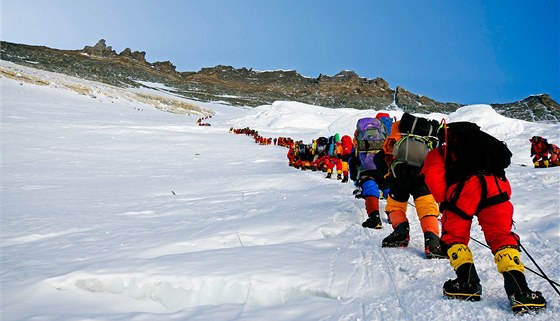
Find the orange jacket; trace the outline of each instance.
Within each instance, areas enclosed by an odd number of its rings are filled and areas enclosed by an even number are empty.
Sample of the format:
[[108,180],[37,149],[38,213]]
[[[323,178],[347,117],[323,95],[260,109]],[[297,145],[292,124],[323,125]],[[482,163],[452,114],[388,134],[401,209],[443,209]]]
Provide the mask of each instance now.
[[382,149],[385,155],[385,160],[388,166],[389,165],[390,165],[394,159],[394,156],[392,155],[394,144],[395,146],[396,142],[400,139],[402,135],[399,129],[399,127],[400,121],[397,121],[392,124],[391,135],[385,139],[385,140],[382,146]]

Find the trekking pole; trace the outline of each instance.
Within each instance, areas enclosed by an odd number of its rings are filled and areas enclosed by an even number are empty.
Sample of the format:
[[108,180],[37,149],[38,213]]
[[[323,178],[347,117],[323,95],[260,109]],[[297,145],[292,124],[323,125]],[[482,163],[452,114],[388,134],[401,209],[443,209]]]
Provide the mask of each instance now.
[[559,296],[560,294],[560,292],[556,286],[554,286],[559,284],[553,281],[549,278],[535,261],[532,257],[524,247],[518,240],[518,243],[520,247],[527,255],[533,263],[539,270],[542,274],[544,279],[547,280],[557,293]]
[[[542,270],[530,255],[527,251],[521,244],[517,239],[518,244],[523,250],[527,255],[533,263],[539,270],[542,273],[539,273],[525,266],[524,268],[549,282],[556,292],[560,295],[560,291],[556,288],[556,286],[560,286],[560,284],[550,279]],[[489,249],[490,249],[490,247],[483,243],[472,237],[470,237],[470,239],[483,246]]]

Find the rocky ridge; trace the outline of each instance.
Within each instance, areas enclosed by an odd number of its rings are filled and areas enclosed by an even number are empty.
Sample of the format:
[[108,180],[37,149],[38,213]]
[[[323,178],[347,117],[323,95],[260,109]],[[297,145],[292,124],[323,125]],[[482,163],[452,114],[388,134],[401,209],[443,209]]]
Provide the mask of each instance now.
[[[86,46],[81,50],[61,50],[40,46],[33,46],[0,41],[0,59],[31,67],[66,74],[77,77],[123,87],[131,86],[135,87],[146,86],[140,82],[161,83],[176,89],[175,94],[187,98],[202,101],[218,101],[236,106],[257,106],[281,100],[288,101],[296,101],[333,108],[340,108],[401,110],[409,112],[426,113],[435,112],[450,113],[463,105],[459,103],[439,102],[424,96],[414,94],[399,86],[393,90],[383,78],[368,79],[361,77],[352,71],[343,71],[333,76],[321,75],[316,78],[305,77],[294,71],[255,71],[251,69],[219,65],[214,67],[204,68],[197,72],[178,72],[173,64],[169,61],[149,63],[145,60],[146,53],[142,51],[132,51],[129,47],[118,53],[102,39],[93,46]],[[531,121],[558,123],[560,119],[560,105],[547,94],[528,97],[521,101],[504,104],[490,104],[500,113],[509,117]]]

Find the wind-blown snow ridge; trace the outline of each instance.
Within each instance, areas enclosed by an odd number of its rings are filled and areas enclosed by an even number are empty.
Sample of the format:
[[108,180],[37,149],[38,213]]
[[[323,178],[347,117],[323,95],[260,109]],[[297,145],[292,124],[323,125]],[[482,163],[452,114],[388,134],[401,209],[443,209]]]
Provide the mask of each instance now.
[[32,234],[20,237],[9,239],[2,239],[2,246],[10,246],[20,244],[36,242],[43,241],[50,238],[54,238],[63,236],[74,233],[78,233],[83,232],[88,230],[86,229],[68,229],[68,230],[57,232],[53,232],[45,234]]
[[264,307],[278,305],[291,301],[300,300],[304,297],[310,296],[331,299],[324,291],[300,288],[286,284],[282,284],[259,280],[255,278],[240,279],[220,278],[185,279],[175,277],[155,276],[148,280],[142,275],[137,276],[125,275],[89,276],[85,275],[63,282],[51,281],[52,285],[63,291],[76,288],[95,293],[105,292],[117,295],[125,295],[136,300],[152,300],[162,305],[171,312],[199,306],[229,304],[244,304]]

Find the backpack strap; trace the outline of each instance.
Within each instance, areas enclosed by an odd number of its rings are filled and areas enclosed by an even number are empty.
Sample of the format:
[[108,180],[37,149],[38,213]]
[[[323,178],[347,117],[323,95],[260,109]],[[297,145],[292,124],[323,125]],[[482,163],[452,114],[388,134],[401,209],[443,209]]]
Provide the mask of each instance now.
[[457,202],[464,186],[465,184],[465,180],[461,180],[457,185],[456,189],[455,189],[451,198],[449,201],[445,201],[440,204],[440,211],[442,212],[445,210],[449,210],[455,213],[460,216],[464,219],[468,220],[472,220],[474,215],[477,213],[470,215],[468,214],[457,206]]
[[469,214],[464,211],[457,206],[457,202],[464,187],[466,180],[459,182],[450,200],[449,201],[445,201],[440,204],[440,211],[449,210],[467,220],[470,220],[482,210],[487,207],[505,202],[506,202],[510,199],[508,195],[505,191],[502,191],[498,183],[498,179],[496,175],[492,175],[494,179],[500,193],[492,197],[488,197],[488,187],[484,175],[476,175],[480,182],[481,186],[481,199],[478,205],[476,210],[474,214]]
[[418,119],[416,116],[415,118],[412,125],[410,130],[410,134],[414,133],[414,132]]
[[[477,213],[483,209],[490,206],[495,205],[506,202],[510,199],[507,193],[501,190],[499,185],[497,176],[493,175],[496,185],[500,193],[491,197],[482,199],[477,209]],[[485,179],[482,175],[477,175],[483,187],[483,195],[487,195],[487,187]]]

